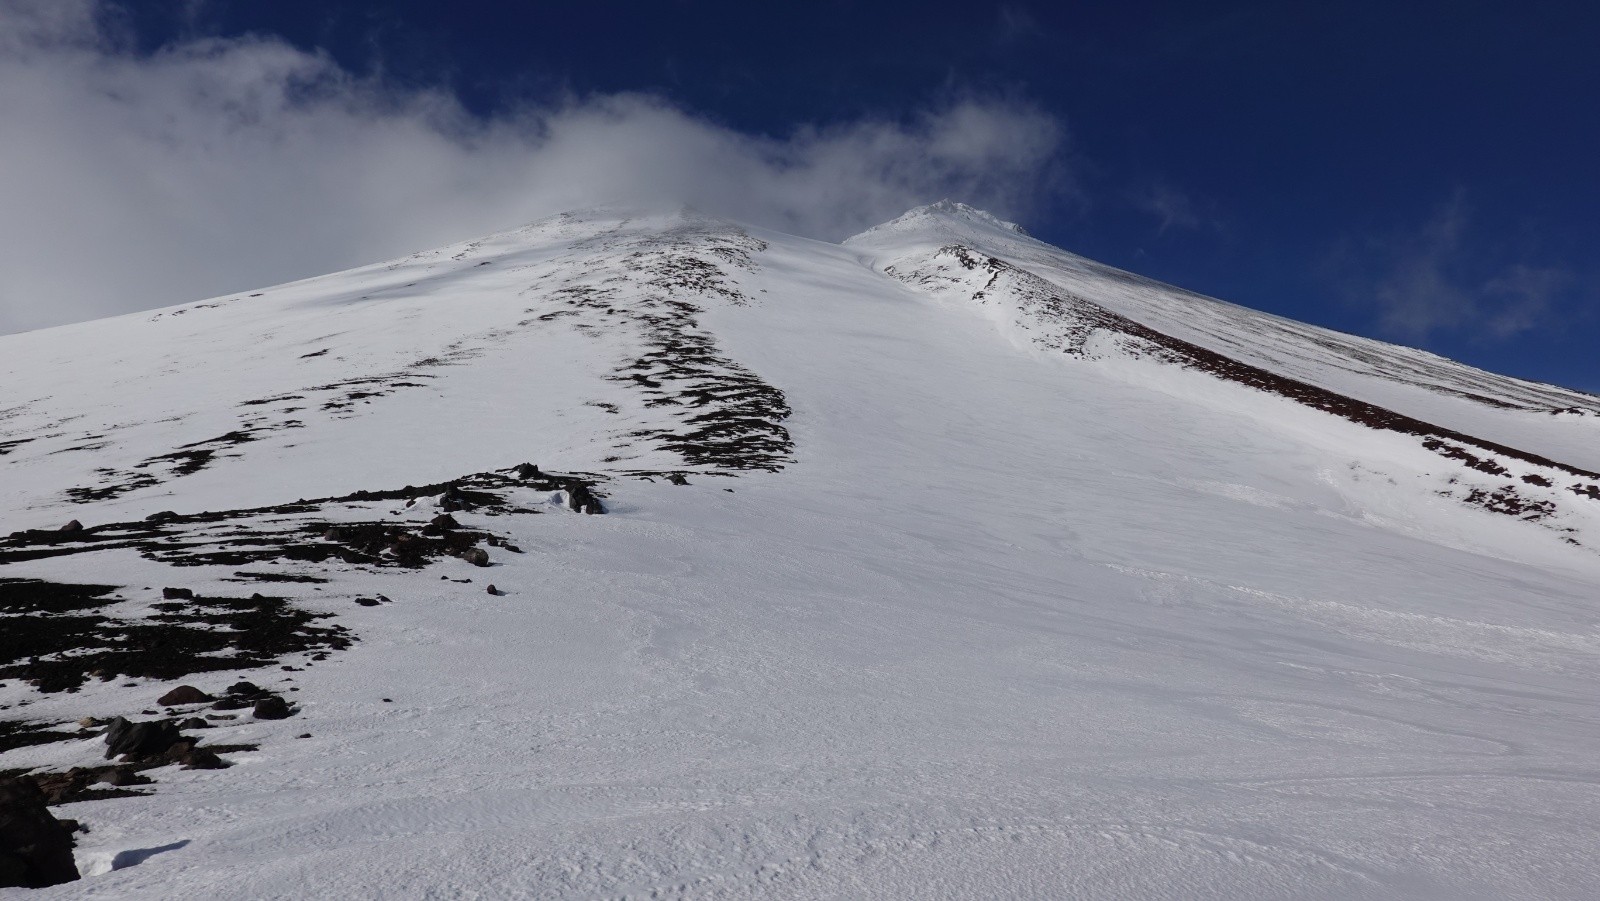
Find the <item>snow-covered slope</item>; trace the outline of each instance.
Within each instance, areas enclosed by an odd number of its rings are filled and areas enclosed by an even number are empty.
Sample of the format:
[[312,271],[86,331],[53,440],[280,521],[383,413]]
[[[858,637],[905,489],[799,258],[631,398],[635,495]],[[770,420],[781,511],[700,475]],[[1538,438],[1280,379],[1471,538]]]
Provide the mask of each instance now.
[[[0,580],[6,627],[28,641],[69,620],[82,634],[51,653],[0,640],[5,715],[43,725],[123,713],[137,719],[179,681],[216,693],[243,676],[297,704],[290,720],[224,719],[197,735],[234,750],[227,770],[150,769],[150,794],[57,807],[91,827],[76,851],[86,878],[32,897],[1441,897],[1586,897],[1600,878],[1590,851],[1600,834],[1600,553],[1600,398],[1479,372],[1423,353],[1313,328],[1198,297],[1058,251],[977,210],[942,202],[833,246],[678,212],[595,210],[388,264],[138,316],[0,338],[0,523],[22,532],[0,543]],[[101,758],[102,738],[88,735],[7,750],[0,768],[88,766]],[[245,608],[278,643],[253,645],[216,610]],[[185,647],[234,642],[177,659],[163,650],[177,627]],[[69,603],[40,584],[106,586]],[[194,602],[162,599],[163,586],[194,590]],[[284,626],[289,610],[333,616]],[[458,524],[426,527],[445,508]]]
[[848,245],[875,255],[884,266],[916,261],[937,267],[958,247],[991,255],[1044,280],[1061,290],[1172,336],[1245,363],[1485,439],[1552,456],[1578,466],[1600,470],[1600,397],[1484,372],[1426,352],[1336,332],[1210,299],[1067,253],[1028,237],[1019,227],[963,205],[945,202],[916,210],[849,240]]

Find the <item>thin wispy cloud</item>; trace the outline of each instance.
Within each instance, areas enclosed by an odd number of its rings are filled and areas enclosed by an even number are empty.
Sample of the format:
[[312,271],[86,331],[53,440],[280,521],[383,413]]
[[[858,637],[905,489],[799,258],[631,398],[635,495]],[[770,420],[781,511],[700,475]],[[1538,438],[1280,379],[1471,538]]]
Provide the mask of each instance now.
[[1044,28],[1030,10],[1026,7],[1013,4],[1005,4],[1000,7],[997,13],[994,34],[995,43],[1002,46],[1014,46],[1044,36]]
[[[1577,281],[1567,270],[1520,261],[1497,261],[1474,249],[1470,240],[1474,217],[1465,191],[1456,191],[1418,228],[1368,239],[1361,254],[1370,270],[1357,294],[1375,307],[1381,330],[1401,338],[1422,341],[1440,332],[1455,332],[1482,339],[1505,339],[1540,328],[1550,323],[1559,302]],[[1347,248],[1346,261],[1359,267],[1363,262],[1352,260]]]
[[1213,217],[1202,214],[1195,200],[1188,194],[1164,182],[1156,181],[1130,192],[1129,198],[1134,207],[1153,217],[1157,223],[1157,235],[1163,235],[1172,230],[1220,229],[1220,223]]
[[326,272],[482,234],[576,207],[616,201],[685,203],[712,213],[815,237],[838,239],[932,199],[951,195],[1017,217],[1066,179],[1057,164],[1065,133],[1059,120],[1026,104],[989,98],[959,98],[899,117],[796,127],[780,137],[746,134],[644,93],[573,97],[488,118],[471,115],[448,90],[398,89],[377,76],[348,72],[331,58],[267,38],[198,38],[140,54],[117,34],[115,9],[96,0],[0,0],[0,244],[0,333],[180,302]]
[[1572,273],[1553,267],[1540,267],[1516,264],[1483,285],[1485,295],[1497,301],[1499,305],[1484,325],[1494,337],[1509,337],[1541,326],[1552,311],[1553,303],[1575,284],[1576,280]]

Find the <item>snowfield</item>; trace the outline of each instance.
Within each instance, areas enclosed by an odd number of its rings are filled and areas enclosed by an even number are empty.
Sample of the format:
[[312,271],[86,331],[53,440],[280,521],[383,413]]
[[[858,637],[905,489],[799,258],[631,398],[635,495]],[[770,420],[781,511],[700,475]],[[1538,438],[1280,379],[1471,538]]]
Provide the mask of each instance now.
[[[269,666],[169,678],[89,678],[77,691],[29,685],[29,653],[0,660],[0,716],[38,723],[153,716],[156,698],[181,682],[217,693],[240,678],[283,693],[300,711],[286,721],[248,713],[196,734],[212,744],[255,744],[224,770],[150,770],[140,796],[64,803],[53,812],[81,821],[77,881],[5,898],[1592,898],[1600,894],[1600,398],[1481,372],[1419,351],[1320,330],[1157,285],[1042,244],[970,207],[941,202],[834,246],[689,214],[616,209],[568,214],[506,234],[359,270],[134,316],[0,338],[0,534],[79,522],[103,539],[166,510],[181,517],[155,540],[0,540],[0,578],[117,586],[101,613],[124,620],[155,616],[164,585],[204,594],[284,596],[356,641],[318,661],[293,653]],[[564,490],[511,486],[507,511],[457,510],[462,527],[492,535],[487,569],[450,556],[394,566],[396,551],[346,549],[322,561],[214,554],[237,530],[301,529],[309,546],[330,522],[427,523],[446,497],[351,499],[353,493],[425,486],[529,463],[593,481],[605,515],[581,515]],[[0,770],[104,764],[96,734],[0,753]],[[310,501],[224,523],[188,519]]]

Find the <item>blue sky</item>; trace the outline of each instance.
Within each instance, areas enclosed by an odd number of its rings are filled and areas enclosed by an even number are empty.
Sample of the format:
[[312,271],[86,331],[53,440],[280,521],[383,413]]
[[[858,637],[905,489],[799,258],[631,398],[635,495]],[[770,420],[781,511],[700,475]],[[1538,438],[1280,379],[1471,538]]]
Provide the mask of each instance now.
[[[1018,216],[1036,235],[1071,250],[1214,296],[1311,322],[1428,348],[1488,368],[1600,392],[1600,174],[1600,5],[1575,3],[1035,3],[574,3],[151,0],[135,4],[94,3],[99,54],[146,67],[177,47],[274,47],[319,60],[311,94],[343,79],[361,84],[366,103],[415,106],[417,97],[446,98],[457,129],[528,118],[528,112],[628,96],[714,131],[721,141],[768,140],[753,153],[778,156],[821,132],[843,154],[891,136],[898,155],[917,157],[916,140],[953,128],[984,132],[983,147],[900,178],[883,205],[930,189],[963,189],[983,196],[957,197]],[[780,168],[814,167],[819,185],[835,175],[813,145],[802,163],[788,157]],[[928,121],[963,103],[985,111],[972,126]],[[819,237],[854,220],[806,219]],[[897,157],[874,166],[911,166]]]

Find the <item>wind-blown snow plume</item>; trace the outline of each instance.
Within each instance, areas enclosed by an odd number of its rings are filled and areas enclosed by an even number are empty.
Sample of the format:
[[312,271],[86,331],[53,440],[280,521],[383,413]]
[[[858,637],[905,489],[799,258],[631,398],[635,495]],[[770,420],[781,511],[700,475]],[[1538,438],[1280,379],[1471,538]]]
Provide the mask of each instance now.
[[329,57],[265,38],[195,39],[142,54],[117,31],[115,9],[97,0],[0,0],[0,208],[0,333],[173,303],[346,267],[509,226],[573,207],[616,201],[675,201],[783,230],[835,240],[929,198],[954,194],[1016,216],[1043,187],[1063,182],[1052,164],[1063,139],[1061,123],[1034,108],[1007,101],[967,98],[898,118],[799,126],[781,137],[748,134],[701,118],[653,95],[627,94],[575,97],[491,117],[471,114],[447,91],[406,89],[346,70]]

